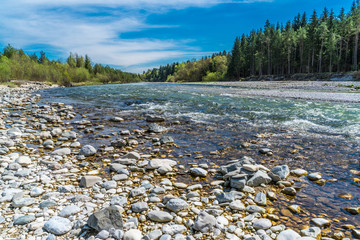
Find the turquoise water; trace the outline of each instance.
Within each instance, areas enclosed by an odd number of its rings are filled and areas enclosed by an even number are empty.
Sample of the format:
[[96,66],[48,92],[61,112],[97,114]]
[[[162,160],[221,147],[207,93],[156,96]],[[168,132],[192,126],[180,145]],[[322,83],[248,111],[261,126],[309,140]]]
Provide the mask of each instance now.
[[355,138],[360,137],[360,104],[313,101],[291,99],[237,96],[226,92],[232,87],[197,85],[154,83],[139,83],[135,84],[88,86],[48,90],[45,99],[47,94],[52,101],[59,101],[94,106],[98,108],[113,108],[132,113],[157,113],[171,118],[182,117],[189,117],[192,121],[207,122],[216,122],[223,121],[227,123],[244,122],[253,125],[267,127],[265,126],[288,128],[295,131],[328,134],[338,134]]

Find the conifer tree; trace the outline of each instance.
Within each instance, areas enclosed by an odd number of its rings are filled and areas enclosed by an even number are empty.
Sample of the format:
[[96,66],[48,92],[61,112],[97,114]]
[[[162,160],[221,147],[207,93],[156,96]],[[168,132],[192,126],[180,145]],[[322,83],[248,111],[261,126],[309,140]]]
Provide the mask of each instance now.
[[240,67],[241,65],[241,61],[240,42],[240,38],[238,37],[236,37],[232,50],[231,60],[230,61],[228,69],[228,77],[235,79],[241,78],[240,77],[241,71]]

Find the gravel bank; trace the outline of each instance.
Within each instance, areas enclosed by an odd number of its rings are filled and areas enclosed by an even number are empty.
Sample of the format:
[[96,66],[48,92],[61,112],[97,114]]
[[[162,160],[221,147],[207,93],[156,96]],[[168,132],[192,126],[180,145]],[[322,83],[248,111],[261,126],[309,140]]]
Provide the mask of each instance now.
[[222,86],[229,87],[229,89],[222,91],[226,94],[271,97],[292,98],[310,100],[332,101],[345,102],[360,102],[360,92],[354,88],[346,87],[347,85],[360,86],[360,82],[358,81],[316,81],[276,81],[270,82],[227,82],[205,83],[188,83],[191,84],[200,84]]

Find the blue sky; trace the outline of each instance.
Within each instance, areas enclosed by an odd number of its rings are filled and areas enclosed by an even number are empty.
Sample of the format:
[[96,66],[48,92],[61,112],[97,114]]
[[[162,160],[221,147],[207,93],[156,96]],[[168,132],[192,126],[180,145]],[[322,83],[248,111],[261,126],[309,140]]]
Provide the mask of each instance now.
[[273,23],[286,21],[293,18],[299,12],[306,12],[309,17],[315,8],[320,14],[324,7],[331,8],[338,14],[341,6],[348,10],[353,0],[224,0],[104,0],[0,0],[0,49],[9,43],[17,48],[21,48],[28,52],[38,52],[42,50],[52,59],[66,59],[70,52],[82,55],[88,54],[93,62],[110,65],[131,72],[141,72],[149,68],[155,67],[176,61],[182,61],[209,55],[223,50],[230,51],[236,36],[264,26],[267,18]]

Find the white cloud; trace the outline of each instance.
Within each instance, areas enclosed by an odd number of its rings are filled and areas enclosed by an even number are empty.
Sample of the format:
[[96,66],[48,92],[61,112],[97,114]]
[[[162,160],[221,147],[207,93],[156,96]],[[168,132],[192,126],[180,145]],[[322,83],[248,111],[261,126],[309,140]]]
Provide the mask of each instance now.
[[[228,3],[243,3],[266,2],[270,2],[273,0],[16,0],[17,4],[24,4],[46,6],[92,6],[94,5],[112,7],[117,7],[137,9],[162,8],[180,9],[190,7],[210,7],[214,5]],[[15,1],[13,0],[2,0],[5,1]]]
[[[10,43],[20,48],[24,48],[34,45],[47,45],[63,53],[61,57],[65,58],[69,52],[75,52],[82,55],[87,54],[96,62],[107,64],[138,68],[140,64],[150,64],[154,61],[191,55],[200,56],[204,54],[199,50],[189,46],[187,40],[157,39],[122,39],[121,35],[128,32],[134,32],[154,28],[178,27],[163,25],[150,25],[146,22],[148,14],[154,11],[173,9],[180,9],[188,7],[209,7],[216,4],[234,2],[252,2],[257,0],[228,1],[212,0],[180,0],[174,1],[152,0],[35,0],[1,0],[0,17],[0,42],[5,44]],[[89,15],[85,13],[98,13],[98,7],[104,7],[108,8],[105,15]],[[136,10],[145,9],[146,13],[140,15]]]

